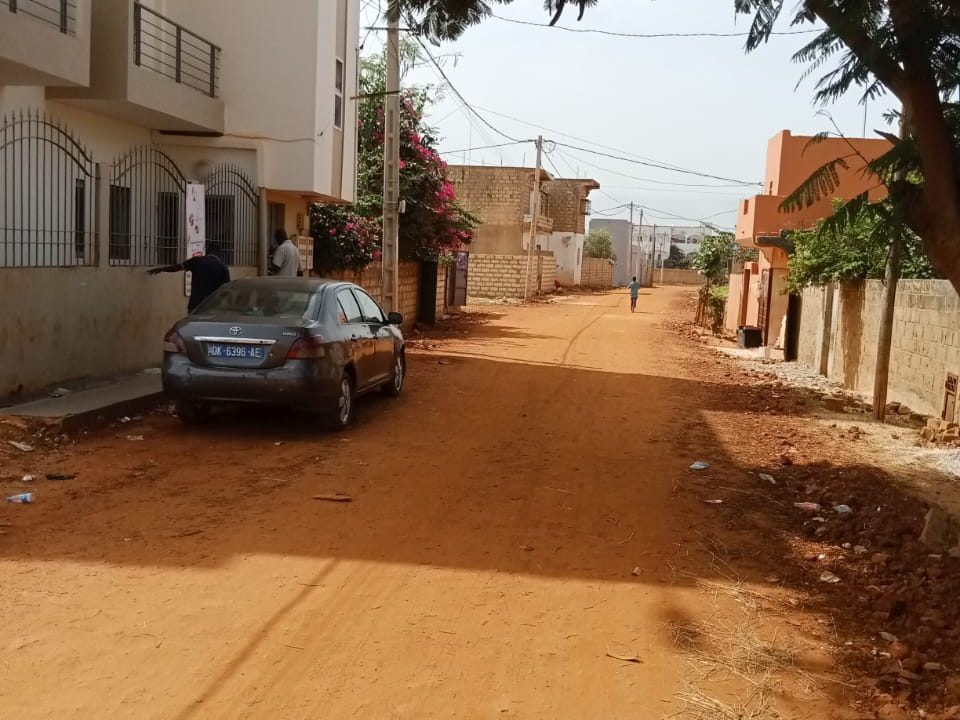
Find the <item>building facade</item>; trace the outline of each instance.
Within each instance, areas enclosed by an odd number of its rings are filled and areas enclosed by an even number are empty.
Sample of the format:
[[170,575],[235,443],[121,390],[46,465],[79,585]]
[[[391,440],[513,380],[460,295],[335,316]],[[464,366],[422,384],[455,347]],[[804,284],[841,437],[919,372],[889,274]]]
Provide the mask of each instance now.
[[[0,303],[13,310],[0,320],[4,361],[0,366],[0,401],[73,379],[108,376],[158,364],[163,334],[185,311],[189,280],[178,275],[146,276],[145,269],[184,260],[189,223],[210,240],[218,241],[235,277],[265,271],[269,235],[280,226],[293,236],[309,234],[309,203],[351,201],[355,193],[355,103],[360,0],[288,0],[267,6],[260,0],[0,0],[0,120],[5,138],[0,153]],[[201,188],[203,200],[188,209],[190,189]]]
[[589,197],[590,192],[599,188],[599,183],[590,179],[564,179],[556,178],[546,183],[545,191],[549,201],[548,213],[552,221],[552,231],[541,239],[542,248],[553,252],[556,262],[556,279],[562,286],[580,286],[583,269],[583,251],[586,234],[586,221],[591,209]]
[[[871,200],[880,200],[886,192],[877,176],[865,171],[866,164],[890,150],[890,143],[884,139],[848,138],[817,139],[793,135],[785,129],[768,142],[764,193],[742,201],[739,208],[736,232],[736,242],[744,247],[759,248],[759,262],[747,264],[732,276],[726,315],[727,329],[733,331],[742,326],[760,327],[764,346],[786,349],[799,327],[799,299],[785,292],[791,245],[788,236],[791,230],[809,229],[832,214],[834,199],[848,200],[869,191]],[[837,158],[844,158],[846,167],[837,167],[838,182],[834,192],[798,209],[787,212],[780,210],[784,200],[804,183],[815,171]]]

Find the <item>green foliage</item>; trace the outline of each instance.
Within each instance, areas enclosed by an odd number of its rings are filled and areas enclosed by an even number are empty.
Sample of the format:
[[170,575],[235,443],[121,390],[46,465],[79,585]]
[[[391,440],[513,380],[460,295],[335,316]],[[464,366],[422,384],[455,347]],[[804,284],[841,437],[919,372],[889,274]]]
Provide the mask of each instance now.
[[727,302],[729,295],[729,286],[724,284],[719,286],[704,286],[700,288],[699,293],[700,309],[698,313],[697,321],[701,326],[706,325],[714,335],[720,335],[723,329]]
[[[465,30],[489,17],[494,6],[510,4],[513,0],[389,0],[387,4],[387,15],[397,18],[401,17],[417,32],[428,37],[441,40],[454,40],[461,36]],[[587,7],[595,7],[599,0],[544,0],[544,8],[551,16],[550,25],[554,25],[560,18],[567,7],[579,9],[577,20],[581,20]]]
[[677,245],[671,245],[670,248],[669,255],[664,261],[664,267],[674,269],[688,269],[690,266],[690,259]]
[[584,248],[584,256],[588,257],[605,259],[616,260],[616,256],[613,251],[611,234],[606,230],[600,229],[590,231],[585,241]]
[[704,237],[700,243],[698,253],[692,261],[692,268],[703,274],[707,279],[709,285],[727,285],[731,264],[738,250],[732,233],[720,233],[716,235]]
[[[834,218],[820,223],[815,230],[793,233],[791,237],[796,249],[790,260],[787,284],[790,291],[797,292],[805,286],[883,278],[894,219],[888,205],[878,204],[871,205],[858,200],[847,203],[836,202]],[[907,278],[928,278],[935,276],[918,237],[908,230],[904,232],[901,276]]]
[[[424,110],[433,99],[430,88],[406,88],[400,94],[400,198],[405,201],[406,211],[400,215],[399,238],[401,259],[436,259],[447,255],[470,242],[477,220],[458,203],[454,186],[446,177],[446,165],[437,152],[437,138],[423,120]],[[384,96],[386,85],[386,65],[385,54],[361,62],[359,114],[358,187],[357,212],[364,217],[380,217],[382,213],[384,123]],[[405,65],[414,65],[420,57],[416,45],[408,40],[401,43],[401,55]]]

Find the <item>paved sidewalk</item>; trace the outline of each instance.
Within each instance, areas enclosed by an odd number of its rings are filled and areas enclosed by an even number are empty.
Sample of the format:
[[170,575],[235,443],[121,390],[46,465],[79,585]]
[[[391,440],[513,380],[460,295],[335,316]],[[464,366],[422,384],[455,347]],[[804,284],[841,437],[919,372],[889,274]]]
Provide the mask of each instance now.
[[48,397],[0,409],[0,415],[32,418],[59,422],[65,428],[108,420],[145,409],[161,400],[163,396],[159,371],[147,371],[134,375],[121,377],[89,388],[65,393],[58,397]]

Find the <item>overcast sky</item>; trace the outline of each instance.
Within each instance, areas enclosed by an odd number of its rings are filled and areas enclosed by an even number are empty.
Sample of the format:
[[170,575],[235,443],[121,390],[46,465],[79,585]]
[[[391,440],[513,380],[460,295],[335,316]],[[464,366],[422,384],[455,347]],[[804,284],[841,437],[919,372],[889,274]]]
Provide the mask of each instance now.
[[[767,140],[782,129],[805,135],[832,128],[813,104],[814,80],[807,80],[794,90],[803,68],[791,62],[791,56],[811,35],[780,36],[749,56],[744,53],[744,37],[696,38],[622,38],[522,25],[494,18],[468,31],[460,41],[430,48],[454,86],[485,119],[508,136],[524,140],[537,136],[616,155],[631,155],[716,176],[759,183],[763,177]],[[663,224],[685,224],[670,214],[733,226],[738,198],[760,191],[723,182],[649,167],[549,144],[545,168],[553,174],[595,178],[603,188],[591,194],[595,216],[629,201],[647,208],[645,217]],[[560,24],[566,27],[633,33],[734,33],[748,30],[747,17],[734,18],[733,0],[603,0],[579,22],[569,10]],[[442,138],[441,151],[455,151],[508,142],[467,111],[451,91],[431,109],[428,120]],[[534,165],[533,144],[443,155],[451,163]],[[863,132],[864,110],[853,95],[827,108],[845,134],[858,137]],[[541,0],[519,0],[494,12],[504,18],[535,23],[547,23]],[[867,131],[887,127],[881,115],[894,105],[889,95],[868,107]],[[437,74],[430,66],[413,70],[405,81],[439,83]],[[375,32],[367,39],[367,51],[377,49],[385,33]],[[374,23],[377,0],[369,2],[363,23]],[[627,217],[625,209],[613,215]]]

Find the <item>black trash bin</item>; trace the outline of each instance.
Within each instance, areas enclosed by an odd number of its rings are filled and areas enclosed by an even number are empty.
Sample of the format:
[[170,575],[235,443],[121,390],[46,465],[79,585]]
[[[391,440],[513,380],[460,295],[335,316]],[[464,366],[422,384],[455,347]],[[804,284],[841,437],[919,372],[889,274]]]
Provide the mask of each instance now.
[[761,346],[762,342],[762,333],[761,328],[749,326],[739,326],[737,333],[738,347],[743,348],[756,348]]

